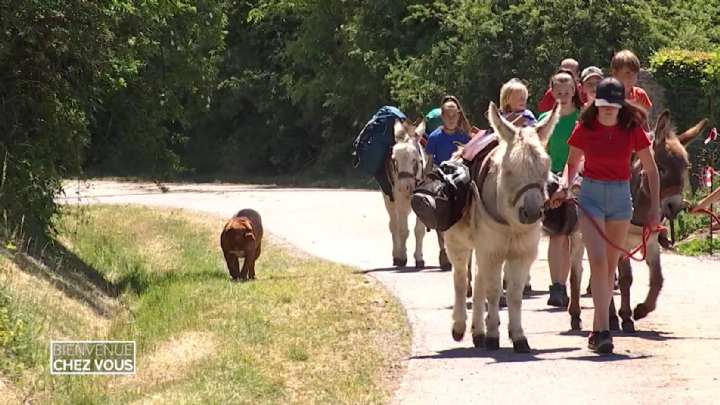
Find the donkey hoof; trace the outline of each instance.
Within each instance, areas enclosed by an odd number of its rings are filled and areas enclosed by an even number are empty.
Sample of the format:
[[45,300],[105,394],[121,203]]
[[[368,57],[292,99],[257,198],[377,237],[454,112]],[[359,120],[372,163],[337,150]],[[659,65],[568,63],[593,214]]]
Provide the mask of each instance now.
[[521,339],[513,342],[513,348],[515,353],[530,353],[531,349],[528,342],[526,338]]
[[499,337],[486,337],[485,340],[485,348],[490,351],[499,350]]
[[611,315],[609,319],[609,326],[611,331],[619,331],[620,329],[619,321],[617,317],[612,315]]
[[475,348],[484,348],[486,344],[486,338],[484,334],[481,334],[477,335],[473,335],[473,343]]
[[499,297],[499,308],[506,308],[507,306],[507,299],[505,295],[504,294]]
[[523,289],[523,298],[527,298],[528,297],[532,294],[532,289],[531,285],[525,285]]
[[407,259],[393,258],[393,266],[399,267],[403,267],[406,265],[407,261]]
[[423,269],[425,267],[425,263],[424,260],[418,260],[420,261],[416,261],[415,266],[416,269]]
[[571,330],[573,330],[577,331],[582,329],[581,318],[578,316],[572,316],[571,319]]
[[636,321],[637,320],[644,318],[648,315],[649,311],[646,306],[642,303],[637,305],[633,313],[633,317]]
[[459,332],[454,329],[452,329],[452,336],[455,341],[459,342],[463,340],[464,332],[465,331]]
[[631,320],[623,320],[622,323],[622,331],[626,333],[635,333],[636,331],[634,324]]
[[471,298],[473,293],[472,286],[468,285],[466,293],[466,298]]

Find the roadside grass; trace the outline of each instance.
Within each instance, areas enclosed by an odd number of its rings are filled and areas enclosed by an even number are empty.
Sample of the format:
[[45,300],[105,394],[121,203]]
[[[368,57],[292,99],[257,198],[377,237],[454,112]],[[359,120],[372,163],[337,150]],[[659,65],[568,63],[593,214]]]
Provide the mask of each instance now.
[[[306,256],[270,239],[264,240],[263,254],[257,264],[257,281],[231,284],[218,244],[223,219],[202,214],[127,206],[72,207],[57,221],[58,241],[68,252],[109,283],[118,296],[102,298],[113,301],[111,313],[94,310],[88,304],[57,288],[57,284],[28,274],[18,257],[22,254],[5,250],[0,258],[0,354],[13,353],[11,364],[0,362],[0,373],[13,384],[16,395],[41,403],[235,403],[258,404],[295,403],[387,403],[409,350],[409,327],[399,304],[371,278],[353,273],[353,269]],[[137,373],[132,376],[50,376],[48,368],[50,339],[83,339],[135,340],[137,344]],[[12,331],[14,338],[2,340],[4,330]],[[72,270],[59,266],[54,273]]]

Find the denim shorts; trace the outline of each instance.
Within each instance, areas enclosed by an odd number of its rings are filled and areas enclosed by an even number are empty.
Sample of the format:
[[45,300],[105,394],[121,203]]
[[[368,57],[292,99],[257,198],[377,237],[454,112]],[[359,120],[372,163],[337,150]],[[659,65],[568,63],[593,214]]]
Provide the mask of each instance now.
[[[630,220],[632,217],[633,209],[629,181],[613,181],[595,180],[584,176],[578,196],[578,202],[591,216],[602,221],[607,220]],[[579,211],[580,215],[585,215],[582,209]]]

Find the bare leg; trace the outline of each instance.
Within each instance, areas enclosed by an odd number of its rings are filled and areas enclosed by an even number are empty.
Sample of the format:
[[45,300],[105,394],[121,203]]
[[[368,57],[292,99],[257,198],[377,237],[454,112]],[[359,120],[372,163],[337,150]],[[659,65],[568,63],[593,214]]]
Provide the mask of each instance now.
[[[608,273],[608,262],[606,252],[606,243],[591,222],[589,218],[585,216],[581,216],[579,222],[584,244],[588,253],[588,257],[592,276],[591,281],[593,294],[592,295],[594,307],[593,331],[602,331],[609,330],[609,321],[608,312],[610,301],[611,288],[609,290],[607,285]],[[600,222],[599,226],[604,233],[604,223]]]
[[[606,221],[605,226],[606,232],[606,236],[618,246],[624,246],[630,224],[629,220],[624,220],[620,221],[614,220],[612,221]],[[606,252],[608,263],[607,283],[611,301],[612,302],[616,274],[618,261],[623,252],[607,244],[606,245]],[[613,305],[613,313],[609,313],[609,316],[613,317],[614,322],[611,322],[611,329],[615,330],[619,329],[619,325],[617,325],[617,316]],[[610,322],[610,317],[607,321]]]
[[552,283],[566,284],[570,270],[570,237],[563,235],[559,235],[557,236],[551,236],[549,240],[548,255],[548,259],[550,270]]
[[440,252],[439,255],[439,265],[441,269],[447,271],[451,269],[451,264],[448,258],[447,253],[445,246],[443,233],[437,230],[437,235]]
[[548,251],[548,260],[550,269],[552,284],[550,287],[550,294],[547,304],[553,306],[564,308],[568,306],[568,299],[566,286],[568,277],[570,270],[570,240],[568,236],[564,235],[550,236]]

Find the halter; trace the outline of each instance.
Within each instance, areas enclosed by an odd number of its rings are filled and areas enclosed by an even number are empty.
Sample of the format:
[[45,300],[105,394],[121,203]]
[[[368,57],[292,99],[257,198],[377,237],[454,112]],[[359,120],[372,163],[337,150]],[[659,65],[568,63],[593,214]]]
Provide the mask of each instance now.
[[[482,195],[482,189],[490,169],[491,164],[491,158],[497,148],[496,146],[490,153],[489,152],[482,165],[482,168],[477,179],[473,181],[477,184],[479,184],[478,193],[481,203],[486,212],[491,216],[494,221],[503,225],[509,225],[508,221],[506,220],[498,214],[489,209]],[[512,201],[513,206],[517,203],[524,193],[533,189],[537,189],[542,192],[544,189],[540,183],[534,182],[526,185],[517,191]]]
[[[420,147],[415,143],[415,148],[418,152],[420,158],[417,161],[413,168],[413,172],[403,171],[398,171],[396,162],[391,156],[392,165],[392,169],[396,174],[398,180],[407,179],[415,179],[414,185],[417,186],[422,182],[424,173],[423,174],[424,162],[425,157]],[[391,179],[391,184],[393,183]]]

